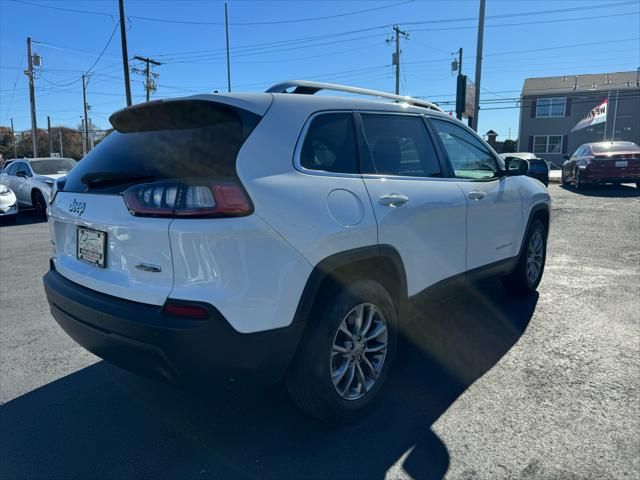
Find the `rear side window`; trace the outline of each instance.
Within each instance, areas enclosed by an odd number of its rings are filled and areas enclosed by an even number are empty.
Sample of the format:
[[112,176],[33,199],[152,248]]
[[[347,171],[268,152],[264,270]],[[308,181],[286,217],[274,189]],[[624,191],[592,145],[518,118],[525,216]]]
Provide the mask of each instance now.
[[300,165],[306,169],[340,173],[357,173],[356,149],[353,122],[351,113],[328,113],[316,116],[311,122],[302,147],[300,157]]
[[121,191],[129,184],[141,181],[188,178],[236,177],[236,157],[241,147],[261,117],[245,110],[205,100],[171,101],[133,107],[114,114],[110,119],[115,130],[90,153],[79,162],[68,175],[64,190],[75,192],[102,190],[106,192]]
[[440,177],[442,173],[435,149],[422,118],[415,116],[375,114],[361,114],[363,129],[373,165],[373,170],[365,173],[370,173],[405,176],[426,177]]

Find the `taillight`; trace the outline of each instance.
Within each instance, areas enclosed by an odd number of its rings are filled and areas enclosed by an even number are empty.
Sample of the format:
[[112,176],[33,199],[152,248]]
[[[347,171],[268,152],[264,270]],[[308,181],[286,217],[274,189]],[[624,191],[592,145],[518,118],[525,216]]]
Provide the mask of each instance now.
[[174,303],[169,301],[164,305],[163,312],[165,315],[185,318],[200,319],[207,319],[209,316],[209,312],[203,307],[198,305],[183,303]]
[[231,217],[250,215],[253,211],[253,207],[247,193],[239,182],[232,180],[218,180],[198,181],[185,180],[181,181],[158,182],[136,185],[124,191],[124,200],[131,214],[137,216],[202,218]]
[[54,180],[49,193],[49,203],[52,204],[56,197],[58,192],[63,190],[66,182],[66,177],[61,177],[60,179]]

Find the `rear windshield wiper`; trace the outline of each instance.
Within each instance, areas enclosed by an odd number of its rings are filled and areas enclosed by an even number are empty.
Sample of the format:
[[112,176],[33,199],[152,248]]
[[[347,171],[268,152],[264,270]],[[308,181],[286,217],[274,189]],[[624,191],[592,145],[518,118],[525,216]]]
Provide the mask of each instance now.
[[137,175],[129,173],[107,172],[101,173],[92,173],[86,174],[81,178],[81,182],[87,186],[87,191],[96,188],[104,188],[133,183],[152,181],[156,179],[156,177],[151,175]]

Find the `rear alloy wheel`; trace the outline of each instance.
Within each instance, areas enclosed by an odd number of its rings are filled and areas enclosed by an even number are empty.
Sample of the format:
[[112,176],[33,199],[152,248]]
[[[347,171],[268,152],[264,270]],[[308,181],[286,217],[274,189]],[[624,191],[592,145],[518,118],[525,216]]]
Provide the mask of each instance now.
[[380,375],[385,359],[388,346],[388,330],[385,317],[375,304],[363,303],[353,308],[344,318],[335,336],[329,361],[331,365],[331,376],[334,387],[339,396],[346,400],[356,400],[363,397],[372,389]]
[[36,215],[42,218],[47,218],[47,208],[45,200],[43,194],[39,190],[35,190],[32,194],[32,203],[34,210],[35,208]]
[[305,333],[286,378],[286,385],[292,400],[305,412],[326,422],[341,424],[352,422],[372,408],[387,377],[395,353],[396,341],[396,314],[391,297],[379,283],[369,280],[359,280],[349,284],[337,285],[317,300],[306,327]]
[[503,284],[508,291],[515,293],[528,293],[536,290],[542,278],[546,261],[546,242],[547,236],[545,227],[541,220],[537,219],[532,222],[530,227],[519,258],[517,266],[511,274],[503,278]]

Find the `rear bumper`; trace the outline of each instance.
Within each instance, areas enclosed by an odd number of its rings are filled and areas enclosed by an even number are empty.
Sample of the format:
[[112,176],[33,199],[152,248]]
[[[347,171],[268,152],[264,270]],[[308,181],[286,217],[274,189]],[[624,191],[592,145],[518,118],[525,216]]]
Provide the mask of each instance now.
[[594,172],[587,169],[583,175],[583,180],[590,183],[634,183],[640,180],[640,173],[617,172],[613,171],[605,172]]
[[161,307],[121,299],[93,291],[68,280],[52,269],[42,278],[53,317],[68,335],[88,350],[113,364],[148,377],[167,380],[185,386],[196,387],[230,378],[262,384],[276,383],[283,376],[295,352],[303,329],[302,322],[283,328],[256,333],[244,334],[237,332],[213,306],[206,306],[210,314],[207,320],[195,320],[163,315]]

